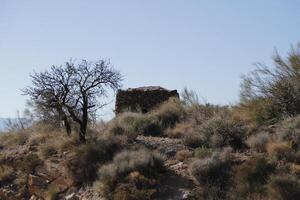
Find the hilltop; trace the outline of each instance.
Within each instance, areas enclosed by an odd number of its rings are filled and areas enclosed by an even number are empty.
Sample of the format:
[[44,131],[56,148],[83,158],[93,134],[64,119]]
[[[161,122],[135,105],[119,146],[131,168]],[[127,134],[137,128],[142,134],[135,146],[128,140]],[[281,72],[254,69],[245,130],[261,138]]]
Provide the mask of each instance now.
[[257,199],[271,199],[279,197],[283,199],[298,199],[300,190],[299,179],[300,167],[298,146],[300,131],[300,117],[290,118],[272,125],[264,126],[256,129],[244,123],[241,117],[234,108],[226,107],[195,105],[184,106],[181,102],[171,100],[151,112],[143,114],[139,113],[125,112],[117,116],[110,122],[96,126],[90,129],[86,144],[80,144],[75,136],[69,136],[49,125],[36,124],[25,130],[1,136],[0,177],[0,198],[5,199],[107,199],[198,199],[237,199],[242,195]]
[[[297,48],[292,48],[286,60],[276,54],[274,58],[275,68],[268,68],[262,65],[243,78],[240,102],[233,106],[223,106],[208,104],[201,104],[196,93],[185,88],[180,99],[176,90],[170,91],[159,87],[119,90],[122,77],[120,73],[110,68],[105,61],[93,63],[82,60],[79,64],[67,63],[65,68],[52,66],[51,71],[35,74],[32,87],[27,88],[27,92],[31,97],[39,118],[25,126],[14,126],[11,131],[0,136],[0,199],[62,200],[96,200],[100,199],[117,200],[200,200],[204,199],[221,200],[227,199],[288,200],[300,200],[300,44]],[[95,108],[98,104],[97,97],[105,95],[105,89],[100,84],[107,85],[118,91],[116,116],[110,122],[96,122],[95,117]]]

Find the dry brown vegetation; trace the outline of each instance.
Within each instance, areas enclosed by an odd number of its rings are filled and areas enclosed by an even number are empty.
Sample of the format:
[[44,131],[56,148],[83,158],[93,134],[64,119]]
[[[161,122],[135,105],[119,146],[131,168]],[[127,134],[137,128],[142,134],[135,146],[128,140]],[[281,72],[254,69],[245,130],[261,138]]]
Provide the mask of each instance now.
[[[120,114],[110,121],[87,129],[87,142],[82,145],[74,135],[68,136],[58,128],[43,124],[35,124],[24,130],[15,131],[0,136],[0,184],[3,189],[12,186],[16,198],[29,198],[33,195],[50,199],[63,199],[71,191],[76,195],[85,190],[99,195],[96,199],[102,197],[119,200],[162,199],[172,193],[180,196],[183,185],[188,185],[189,193],[175,198],[182,199],[184,195],[191,199],[269,199],[292,200],[300,199],[300,113],[299,108],[292,110],[288,107],[296,108],[299,102],[297,98],[300,79],[299,52],[294,50],[284,62],[278,55],[275,59],[278,71],[274,72],[268,70],[256,71],[255,78],[245,79],[244,88],[244,98],[240,104],[232,107],[226,106],[203,105],[199,103],[195,93],[185,90],[182,102],[172,99],[146,114],[127,112]],[[254,81],[259,81],[259,73],[266,73],[274,78],[255,96],[251,91]],[[34,180],[42,186],[37,189],[30,184]]]

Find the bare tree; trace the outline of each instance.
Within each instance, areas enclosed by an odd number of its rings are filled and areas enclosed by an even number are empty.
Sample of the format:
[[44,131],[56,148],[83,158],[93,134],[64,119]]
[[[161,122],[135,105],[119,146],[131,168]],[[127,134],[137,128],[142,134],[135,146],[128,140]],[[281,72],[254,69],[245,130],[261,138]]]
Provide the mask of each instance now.
[[53,110],[58,114],[65,124],[67,133],[71,134],[71,129],[69,119],[71,119],[78,124],[80,129],[79,134],[79,138],[81,142],[85,142],[85,137],[89,120],[94,114],[96,110],[106,105],[105,103],[101,103],[98,101],[100,97],[106,97],[108,89],[112,89],[115,91],[119,88],[122,80],[121,74],[116,70],[112,68],[109,62],[102,60],[95,62],[90,62],[83,60],[77,64],[71,60],[71,61],[65,63],[64,67],[51,66],[51,70],[40,73],[36,73],[31,76],[32,80],[33,86],[27,87],[24,91],[25,94],[29,95],[34,102],[41,107]]

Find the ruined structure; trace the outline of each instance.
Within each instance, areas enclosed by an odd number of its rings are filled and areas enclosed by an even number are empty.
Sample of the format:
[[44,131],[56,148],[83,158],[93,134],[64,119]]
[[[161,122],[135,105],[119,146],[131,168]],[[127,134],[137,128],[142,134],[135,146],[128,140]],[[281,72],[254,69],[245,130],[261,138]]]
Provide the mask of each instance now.
[[126,90],[118,90],[116,98],[115,112],[116,114],[120,113],[124,111],[134,111],[132,112],[140,111],[144,113],[145,113],[151,110],[160,104],[166,101],[171,97],[179,98],[179,94],[178,94],[177,90],[168,90],[164,88],[156,86],[152,86],[148,87],[130,88]]

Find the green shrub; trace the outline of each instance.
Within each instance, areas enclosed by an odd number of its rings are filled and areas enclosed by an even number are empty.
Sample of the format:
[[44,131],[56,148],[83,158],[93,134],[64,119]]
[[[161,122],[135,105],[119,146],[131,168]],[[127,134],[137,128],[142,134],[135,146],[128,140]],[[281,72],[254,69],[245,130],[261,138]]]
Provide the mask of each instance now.
[[294,176],[286,174],[287,175],[281,175],[273,176],[271,177],[267,187],[268,189],[268,195],[270,199],[279,200],[298,200],[300,196],[300,182],[298,178]]

